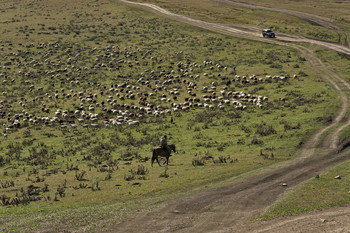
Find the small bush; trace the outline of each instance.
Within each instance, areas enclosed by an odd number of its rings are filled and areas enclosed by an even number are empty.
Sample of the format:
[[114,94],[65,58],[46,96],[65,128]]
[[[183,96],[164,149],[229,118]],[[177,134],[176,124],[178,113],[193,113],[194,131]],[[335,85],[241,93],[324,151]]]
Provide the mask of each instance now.
[[101,189],[99,185],[99,181],[96,181],[96,182],[92,184],[91,189],[93,191],[100,191]]
[[129,170],[130,174],[128,175],[124,175],[124,180],[129,181],[133,180],[137,178],[138,179],[146,179],[145,174],[146,176],[149,172],[149,171],[145,166],[141,164],[142,165],[138,165],[138,167],[135,171],[135,169],[131,169]]
[[161,172],[159,176],[160,177],[167,178],[171,177],[170,176],[167,171],[168,171],[168,167],[165,167],[165,168],[164,172]]
[[243,131],[248,134],[251,133],[251,129],[248,127],[244,125],[240,125],[240,129]]
[[201,159],[196,158],[192,160],[192,165],[195,166],[204,166],[205,165],[205,161],[202,157]]
[[8,181],[0,182],[0,187],[3,188],[14,187],[15,185],[14,181],[10,180],[12,181]]
[[298,73],[298,76],[304,77],[308,76],[305,72],[301,71]]
[[283,120],[279,123],[282,124],[284,127],[284,131],[295,129],[300,129],[301,125],[302,124],[298,123],[295,125],[294,126],[292,125],[288,122],[284,120]]
[[199,112],[195,114],[193,121],[196,122],[209,122],[213,120],[213,118],[218,118],[220,114],[221,113],[219,113],[215,111],[202,111],[204,112]]
[[65,197],[65,188],[63,186],[59,186],[57,189],[57,193],[61,198],[64,197]]
[[108,173],[105,178],[104,180],[110,180],[112,177],[112,172],[108,172]]
[[251,142],[252,145],[263,145],[264,143],[262,140],[255,137],[254,137]]
[[227,142],[224,142],[220,143],[218,146],[217,144],[217,149],[218,151],[222,151],[232,143]]
[[245,140],[243,138],[239,138],[241,139],[238,139],[237,144],[240,145],[244,145],[245,144]]
[[134,173],[132,173],[128,175],[124,175],[124,180],[129,181],[136,179],[136,177]]
[[82,171],[80,172],[76,172],[75,176],[76,180],[80,181],[84,180],[84,177],[86,173],[86,171]]
[[142,165],[138,165],[138,167],[135,173],[137,174],[135,175],[146,175],[150,172],[149,171],[145,166],[141,164]]
[[28,129],[26,129],[23,133],[23,137],[27,138],[30,137],[31,137],[31,131]]
[[229,156],[219,156],[217,160],[215,159],[213,159],[213,163],[229,163],[238,162],[238,160],[236,159],[231,159],[231,157]]
[[0,167],[4,165],[5,165],[5,161],[4,157],[0,155]]
[[272,134],[276,134],[277,133],[273,126],[271,125],[267,125],[267,124],[263,122],[261,123],[256,125],[256,133],[260,135],[261,136],[267,136]]
[[222,156],[219,156],[218,160],[213,159],[213,162],[216,163],[227,163],[226,157]]
[[121,159],[125,161],[130,161],[135,158],[139,158],[143,157],[136,151],[132,151],[131,149],[126,149],[120,156]]

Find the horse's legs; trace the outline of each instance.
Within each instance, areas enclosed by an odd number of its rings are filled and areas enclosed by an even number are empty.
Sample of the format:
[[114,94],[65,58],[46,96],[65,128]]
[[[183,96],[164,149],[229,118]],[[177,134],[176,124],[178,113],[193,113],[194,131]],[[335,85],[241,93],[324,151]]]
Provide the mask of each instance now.
[[157,155],[156,159],[159,166],[161,166]]
[[166,164],[168,165],[170,154],[166,156],[166,161],[163,163]]
[[167,156],[166,159],[166,163],[168,166],[169,158],[171,156]]

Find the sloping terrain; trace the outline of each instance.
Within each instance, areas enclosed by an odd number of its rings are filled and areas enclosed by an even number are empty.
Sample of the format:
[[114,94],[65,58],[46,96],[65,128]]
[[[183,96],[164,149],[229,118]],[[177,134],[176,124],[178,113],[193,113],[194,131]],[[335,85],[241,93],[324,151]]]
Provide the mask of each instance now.
[[[308,24],[294,16],[286,16],[280,9],[248,10],[257,6],[246,5],[237,22],[230,17],[215,24],[215,16],[221,12],[225,19],[227,3],[204,0],[200,9],[195,7],[196,2],[179,0],[173,5],[164,0],[155,3],[172,10],[165,10],[155,5],[105,0],[42,0],[5,1],[2,10],[3,37],[0,41],[0,80],[2,84],[0,94],[0,128],[3,132],[0,147],[0,232],[11,232],[209,232],[244,232],[279,229],[292,224],[300,218],[276,220],[269,222],[252,222],[285,191],[314,176],[324,169],[348,158],[347,147],[343,129],[349,130],[349,108],[350,85],[345,81],[349,50],[335,31],[317,25],[332,28],[332,20],[322,17],[320,23]],[[263,39],[257,24],[248,22],[253,17],[279,16],[279,18],[265,23],[285,23],[284,16],[295,24],[275,39]],[[149,159],[152,149],[159,144],[160,135],[168,134],[169,142],[177,144],[177,153],[171,157],[169,166],[151,166]],[[313,35],[306,38],[308,29],[326,33],[326,37]],[[218,7],[210,13],[207,23],[205,7],[213,4]],[[291,35],[296,25],[306,27],[297,36]],[[187,9],[183,13],[175,8],[178,2]],[[311,22],[316,16],[310,15],[301,17]]]
[[[289,164],[229,185],[189,195],[173,200],[158,207],[151,211],[146,211],[111,228],[110,232],[137,232],[142,228],[142,232],[280,232],[282,228],[284,232],[299,232],[303,231],[318,232],[326,230],[330,232],[341,231],[348,228],[348,224],[346,220],[350,213],[342,208],[336,208],[323,213],[316,213],[288,219],[252,223],[250,222],[256,218],[283,193],[289,188],[313,177],[321,171],[335,164],[350,158],[349,150],[345,150],[338,154],[337,147],[337,136],[341,129],[350,124],[345,114],[347,109],[349,100],[345,93],[350,90],[350,86],[330,70],[309,50],[301,46],[286,44],[299,50],[309,61],[311,66],[338,91],[343,103],[340,112],[330,125],[316,134],[306,143],[300,151],[300,156]],[[242,37],[263,41],[257,34],[237,28],[233,29],[229,27],[201,21],[173,14],[154,5],[148,4],[139,4],[146,8],[167,15],[180,21],[196,25],[211,30]],[[322,45],[346,54],[350,54],[349,48],[344,46],[326,43],[303,38],[297,39],[287,36],[279,37],[278,41],[268,41],[271,43],[284,44],[280,41],[302,41]],[[348,122],[333,130],[323,141],[320,137],[324,132],[342,121]],[[313,156],[316,149],[318,150],[318,157]],[[135,4],[130,2],[122,1],[126,3]]]

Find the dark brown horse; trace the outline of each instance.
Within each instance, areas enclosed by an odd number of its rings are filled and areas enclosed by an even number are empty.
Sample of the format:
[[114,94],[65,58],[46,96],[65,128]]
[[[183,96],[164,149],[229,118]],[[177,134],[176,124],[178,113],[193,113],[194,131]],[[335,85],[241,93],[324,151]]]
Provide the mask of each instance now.
[[[154,148],[153,150],[151,162],[151,166],[153,166],[154,161],[156,160],[159,165],[160,166],[161,166],[158,159],[159,156],[167,158],[165,159],[167,160],[163,163],[168,165],[170,155],[171,155],[167,150],[161,147],[156,147],[158,148]],[[176,148],[174,144],[170,144],[169,147],[172,151],[176,152]]]

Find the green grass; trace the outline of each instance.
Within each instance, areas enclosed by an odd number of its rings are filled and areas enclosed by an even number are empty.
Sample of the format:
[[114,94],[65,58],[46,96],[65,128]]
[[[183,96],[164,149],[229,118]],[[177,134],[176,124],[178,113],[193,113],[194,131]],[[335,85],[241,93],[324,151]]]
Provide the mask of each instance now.
[[254,5],[265,6],[271,8],[290,9],[296,11],[317,15],[329,18],[334,20],[339,23],[345,22],[349,23],[350,19],[348,14],[345,13],[350,10],[350,5],[348,1],[340,1],[318,0],[311,0],[306,2],[304,1],[299,1],[277,0],[262,0],[257,3],[255,0],[243,0],[242,2]]
[[350,81],[348,74],[350,70],[349,64],[350,58],[350,56],[345,54],[340,53],[322,48],[318,48],[316,51],[318,56],[323,60],[326,61],[326,64],[337,72],[340,76],[342,78],[348,82]]
[[[281,197],[272,207],[268,209],[266,213],[261,216],[261,219],[267,219],[279,216],[283,216],[300,214],[320,209],[337,206],[346,205],[350,203],[348,186],[346,182],[349,168],[349,162],[345,162],[336,166],[335,166],[320,174],[321,179],[312,179],[303,183]],[[317,49],[318,56],[330,67],[335,70],[340,77],[349,82],[348,76],[349,68],[349,57],[343,54],[321,48]],[[346,143],[350,135],[349,127],[345,127],[339,134],[339,143]],[[344,179],[338,180],[333,178],[338,175],[344,176]]]
[[[310,38],[333,42],[338,42],[344,39],[344,35],[338,34],[338,32],[327,29],[319,25],[316,25],[291,15],[270,11],[266,11],[258,9],[250,9],[235,5],[229,5],[214,1],[190,1],[190,2],[181,0],[179,1],[172,1],[164,0],[160,1],[144,0],[139,0],[139,2],[151,3],[162,7],[178,14],[197,18],[209,22],[238,25],[244,25],[262,29],[265,28],[270,28],[277,33],[286,33],[292,35],[298,35]],[[322,10],[326,11],[330,8],[326,7],[318,12],[313,11],[310,13],[324,15]],[[273,3],[269,6],[275,7],[280,4]],[[254,2],[255,6],[258,3]],[[258,4],[264,5],[259,2]]]
[[340,142],[345,142],[348,138],[349,140],[350,134],[350,127],[347,127],[343,129],[340,134],[339,139]]
[[[350,163],[348,161],[335,166],[320,174],[320,178],[312,178],[311,180],[307,181],[283,195],[280,199],[261,216],[260,219],[267,219],[279,216],[284,216],[301,214],[309,211],[344,205],[348,205],[350,202],[350,192],[348,183],[349,175],[350,175],[349,170]],[[342,179],[335,179],[336,176],[342,176]]]
[[[0,182],[13,181],[15,187],[0,188],[0,194],[13,198],[31,185],[44,188],[47,183],[49,191],[39,193],[42,200],[16,206],[0,206],[0,231],[18,231],[33,228],[65,229],[67,221],[72,228],[91,227],[89,215],[96,220],[97,227],[108,219],[118,219],[132,211],[148,207],[152,204],[186,193],[292,158],[301,142],[328,123],[339,107],[335,92],[310,69],[306,61],[294,50],[280,46],[264,44],[217,34],[162,18],[135,8],[107,1],[46,1],[34,5],[24,1],[14,7],[10,1],[3,5],[4,35],[0,44],[3,51],[1,55],[1,92],[7,92],[7,96],[0,97],[7,115],[0,118],[1,131],[4,131],[14,115],[26,112],[39,117],[54,117],[56,109],[73,111],[81,102],[79,97],[51,99],[47,96],[57,93],[83,92],[97,94],[96,101],[101,103],[111,96],[120,104],[138,105],[138,100],[118,99],[115,93],[109,91],[110,85],[127,82],[140,87],[139,92],[155,92],[155,97],[148,98],[153,103],[168,109],[170,104],[159,100],[160,96],[170,92],[163,90],[154,90],[137,82],[143,72],[153,88],[157,82],[151,79],[150,70],[169,72],[182,76],[177,63],[195,63],[202,66],[187,67],[189,73],[201,78],[179,77],[182,82],[169,85],[169,88],[177,88],[180,93],[176,102],[181,103],[189,96],[183,80],[194,82],[199,86],[193,90],[199,98],[203,95],[202,88],[217,81],[217,92],[223,88],[227,80],[235,78],[234,71],[241,76],[255,75],[264,79],[266,75],[281,75],[291,77],[295,74],[299,74],[299,79],[252,84],[232,83],[228,90],[267,96],[268,100],[261,109],[250,103],[246,103],[247,109],[243,111],[227,106],[225,110],[208,111],[202,107],[158,117],[143,116],[138,126],[85,128],[74,118],[77,128],[60,128],[62,124],[69,125],[65,120],[59,124],[37,124],[21,121],[22,125],[0,141]],[[165,171],[165,167],[150,167],[151,150],[163,134],[169,135],[170,143],[177,144],[178,152],[172,156],[167,171],[169,178],[160,177]],[[129,61],[121,64],[118,70],[95,67],[97,55],[106,55],[104,63],[109,64],[121,59]],[[137,169],[142,164],[149,172],[145,175],[128,181],[124,178]],[[66,68],[70,71],[69,75],[62,74],[54,76],[38,72]],[[103,108],[96,106],[95,113],[101,114],[98,123],[117,116],[105,114]],[[204,166],[193,166],[191,161],[209,156],[213,158],[205,161]],[[107,172],[100,172],[104,164],[113,167],[110,178]],[[18,71],[31,72],[39,77],[23,77]],[[118,59],[112,60],[110,50],[119,52]],[[73,68],[67,59],[75,57],[79,53]],[[65,196],[57,195],[59,187],[65,187]],[[36,86],[32,91],[25,83],[26,79]],[[226,158],[227,163],[213,163],[221,157]],[[86,174],[80,182],[76,177],[84,170]],[[25,107],[19,105],[22,97],[28,100]],[[227,71],[216,68],[216,63],[227,67]],[[212,61],[213,67],[203,65],[203,61]],[[266,136],[261,135],[260,128],[266,128]],[[43,103],[50,111],[42,112]],[[40,157],[32,150],[43,151]],[[95,47],[97,52],[93,53],[87,48]],[[39,65],[33,66],[32,60],[38,61]],[[47,46],[40,48],[41,42]],[[136,56],[128,56],[135,51]],[[170,123],[173,116],[174,123]]]

